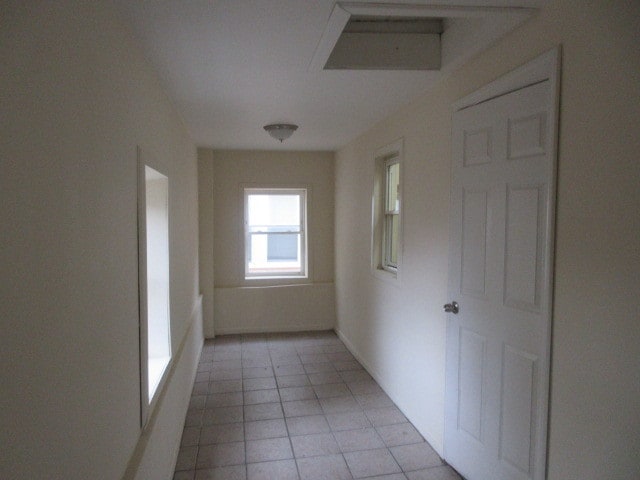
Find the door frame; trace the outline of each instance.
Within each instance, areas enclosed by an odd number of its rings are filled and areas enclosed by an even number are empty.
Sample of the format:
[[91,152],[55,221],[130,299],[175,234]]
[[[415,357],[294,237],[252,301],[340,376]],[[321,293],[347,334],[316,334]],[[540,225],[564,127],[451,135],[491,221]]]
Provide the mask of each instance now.
[[[537,426],[539,433],[535,447],[536,451],[541,452],[541,458],[537,460],[537,466],[545,479],[548,463],[548,436],[551,369],[551,348],[553,309],[554,250],[556,200],[560,91],[561,55],[561,47],[557,46],[520,67],[508,73],[452,104],[452,127],[454,113],[481,103],[544,81],[549,81],[549,101],[550,147],[548,169],[549,186],[547,194],[548,212],[545,242],[550,245],[544,261],[547,266],[544,281],[548,285],[549,291],[547,298],[542,305],[542,315],[546,318],[544,336],[546,340],[544,355],[541,359],[541,398],[547,399],[541,407],[542,418]],[[445,345],[446,355],[445,384],[451,382],[450,366],[452,361],[448,347]],[[448,459],[447,444],[445,441],[443,447],[444,459]],[[446,392],[450,389],[445,385],[445,410],[447,409]],[[450,323],[447,319],[447,340],[449,337]],[[453,234],[453,225],[450,223],[450,239]],[[447,286],[448,296],[452,285]],[[449,262],[449,271],[451,271],[451,256]]]

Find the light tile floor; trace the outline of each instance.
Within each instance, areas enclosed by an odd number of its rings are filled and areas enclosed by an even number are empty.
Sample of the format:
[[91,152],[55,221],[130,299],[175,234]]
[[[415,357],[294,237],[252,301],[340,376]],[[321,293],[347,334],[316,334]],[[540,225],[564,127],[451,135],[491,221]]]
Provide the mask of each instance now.
[[332,480],[360,478],[394,480],[460,480],[459,476],[446,465],[378,385],[349,352],[333,331],[284,334],[264,334],[221,336],[204,344],[184,429],[174,480]]

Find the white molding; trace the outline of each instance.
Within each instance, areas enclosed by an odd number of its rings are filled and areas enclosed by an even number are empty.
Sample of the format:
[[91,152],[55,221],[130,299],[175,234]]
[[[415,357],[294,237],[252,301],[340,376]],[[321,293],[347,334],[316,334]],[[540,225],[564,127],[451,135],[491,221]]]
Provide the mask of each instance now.
[[374,155],[376,160],[385,157],[396,154],[400,157],[402,157],[404,145],[404,136],[395,140],[384,146],[377,149]]
[[147,264],[146,199],[145,164],[141,147],[136,145],[137,177],[137,223],[138,245],[138,305],[139,347],[140,399],[140,426],[143,430],[148,419],[150,409],[148,395],[148,329],[147,282]]
[[308,68],[309,72],[317,72],[322,71],[338,40],[351,15],[338,4],[336,4],[333,9],[311,61]]
[[520,89],[542,81],[549,80],[552,82],[552,91],[557,90],[556,84],[559,76],[560,54],[560,48],[557,47],[541,55],[524,65],[513,70],[474,92],[455,102],[452,106],[454,112],[470,107],[491,99]]
[[378,3],[368,2],[339,2],[338,5],[351,15],[381,16],[398,17],[429,17],[456,18],[483,17],[488,15],[501,14],[510,14],[519,13],[525,15],[529,15],[537,10],[535,8],[521,7],[465,6],[452,6]]

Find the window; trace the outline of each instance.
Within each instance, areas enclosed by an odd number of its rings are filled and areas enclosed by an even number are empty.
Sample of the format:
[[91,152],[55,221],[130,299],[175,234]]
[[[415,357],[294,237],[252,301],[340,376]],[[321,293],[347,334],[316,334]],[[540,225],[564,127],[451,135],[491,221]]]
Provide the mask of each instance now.
[[375,171],[373,193],[372,256],[372,267],[375,274],[385,278],[396,278],[400,268],[402,239],[401,238],[401,183],[402,139],[388,146],[381,148],[377,153],[375,159]]
[[245,279],[268,278],[307,278],[306,207],[307,189],[295,188],[244,188]]
[[170,300],[169,293],[169,211],[168,198],[169,181],[168,177],[144,164],[139,153],[138,167],[139,171],[138,198],[139,279],[140,309],[141,417],[142,425],[146,424],[151,406],[156,399],[172,357],[171,348]]
[[393,157],[385,162],[385,173],[384,218],[383,247],[384,254],[382,261],[383,268],[397,270],[398,266],[398,247],[399,233],[400,211],[400,199],[399,192],[400,184],[399,180],[400,176],[400,165],[397,157]]
[[146,223],[147,317],[148,371],[148,393],[150,402],[153,397],[171,357],[169,307],[169,253],[168,230],[168,178],[150,167],[145,166],[146,193]]

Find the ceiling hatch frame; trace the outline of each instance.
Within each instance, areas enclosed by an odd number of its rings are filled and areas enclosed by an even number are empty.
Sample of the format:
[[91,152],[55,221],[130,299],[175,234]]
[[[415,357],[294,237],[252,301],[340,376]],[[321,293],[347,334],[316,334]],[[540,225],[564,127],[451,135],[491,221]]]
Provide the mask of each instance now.
[[[442,34],[440,70],[450,70],[479,51],[477,33],[469,31],[481,25],[487,26],[489,22],[496,22],[489,28],[485,28],[483,34],[488,41],[493,41],[519,25],[536,12],[537,8],[519,7],[450,6],[417,5],[413,4],[390,4],[366,2],[336,2],[308,67],[309,73],[336,68],[327,65],[351,17],[360,17],[400,19],[405,18],[443,19],[454,23]],[[343,70],[348,68],[338,67]],[[364,69],[376,69],[370,67]]]

